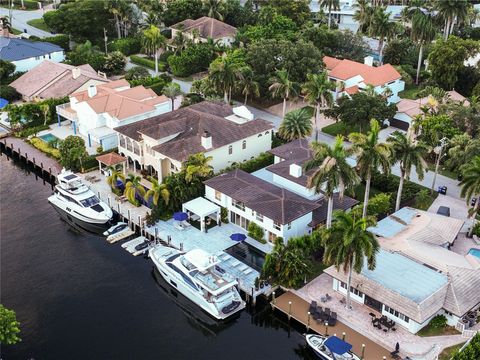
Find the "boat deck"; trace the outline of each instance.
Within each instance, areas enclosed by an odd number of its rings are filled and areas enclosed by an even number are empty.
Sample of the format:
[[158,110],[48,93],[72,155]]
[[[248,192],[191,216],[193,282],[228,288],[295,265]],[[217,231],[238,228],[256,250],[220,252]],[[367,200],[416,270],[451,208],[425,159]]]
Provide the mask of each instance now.
[[272,306],[276,309],[282,312],[288,316],[307,326],[312,330],[322,335],[335,335],[340,338],[345,334],[345,340],[353,346],[352,351],[359,356],[362,356],[362,343],[364,346],[364,350],[363,359],[373,360],[390,359],[390,351],[386,349],[338,321],[335,326],[330,326],[326,327],[324,323],[318,323],[312,318],[309,319],[308,313],[309,309],[309,303],[292,292],[288,291],[272,301]]
[[147,240],[143,235],[132,240],[126,242],[121,245],[122,249],[123,248],[134,256],[137,256],[145,253],[148,251],[149,247],[141,250],[136,250],[135,247],[140,244]]

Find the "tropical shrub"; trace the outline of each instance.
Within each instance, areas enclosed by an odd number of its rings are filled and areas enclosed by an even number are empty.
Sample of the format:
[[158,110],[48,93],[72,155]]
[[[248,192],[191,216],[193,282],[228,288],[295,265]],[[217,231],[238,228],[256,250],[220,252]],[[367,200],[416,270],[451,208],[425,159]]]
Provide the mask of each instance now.
[[6,308],[0,304],[0,344],[5,345],[12,345],[22,340],[17,336],[20,332],[19,323],[16,318],[16,315],[14,311]]
[[473,228],[472,233],[472,234],[480,237],[480,222],[476,222],[476,223]]
[[457,352],[451,359],[452,360],[470,360],[479,359],[480,357],[480,334],[477,333],[472,339],[468,345],[461,352]]
[[78,170],[86,167],[84,163],[88,155],[86,149],[84,139],[78,136],[71,135],[61,141],[59,146],[60,160],[61,165],[68,169],[75,171],[79,171]]
[[70,51],[70,47],[69,45],[70,41],[68,35],[61,34],[53,36],[44,38],[40,38],[39,41],[42,41],[52,43],[57,45],[64,49],[66,51]]
[[215,57],[212,47],[208,44],[200,43],[188,47],[180,55],[173,55],[168,58],[168,64],[173,74],[180,77],[186,77],[201,71],[207,70],[210,64]]
[[107,74],[112,75],[118,75],[122,73],[123,73],[127,60],[123,53],[119,51],[115,51],[110,53],[105,57],[105,62],[103,68],[103,69]]
[[254,222],[250,222],[248,228],[248,236],[262,243],[266,243],[265,239],[264,238],[264,229],[255,223]]
[[61,157],[59,150],[53,147],[49,144],[42,140],[42,139],[34,137],[34,138],[30,139],[29,141],[31,145],[32,145],[39,150],[51,157],[58,159],[62,158]]
[[35,103],[27,103],[19,105],[15,105],[11,104],[7,105],[5,109],[9,113],[10,123],[15,127],[24,127],[22,128],[33,127],[43,125],[45,121],[42,106],[46,104],[50,107],[47,116],[47,125],[56,122],[56,106],[68,102],[69,97],[55,99],[55,98],[45,100]]
[[252,159],[239,163],[235,163],[221,171],[219,173],[228,172],[237,168],[249,173],[251,173],[270,165],[274,163],[274,156],[269,153],[261,153],[256,157]]
[[0,59],[0,79],[2,84],[5,84],[8,78],[15,72],[16,66],[16,65],[8,61],[7,61]]
[[391,204],[392,194],[386,193],[380,193],[369,199],[367,207],[367,214],[378,217],[380,215],[386,214],[392,210]]
[[149,72],[146,68],[139,66],[135,66],[126,71],[125,78],[128,81],[134,80],[138,80],[151,77]]
[[139,37],[131,37],[118,39],[113,40],[109,45],[109,51],[118,51],[122,53],[126,56],[139,53],[141,52],[141,41]]
[[429,325],[434,328],[442,328],[447,326],[447,320],[445,316],[443,315],[437,315],[430,321]]
[[21,98],[21,96],[13,87],[6,85],[0,85],[0,97],[5,99],[9,101],[12,101],[17,100]]
[[229,222],[228,216],[228,212],[227,208],[223,207],[221,207],[221,222],[225,224],[228,224]]

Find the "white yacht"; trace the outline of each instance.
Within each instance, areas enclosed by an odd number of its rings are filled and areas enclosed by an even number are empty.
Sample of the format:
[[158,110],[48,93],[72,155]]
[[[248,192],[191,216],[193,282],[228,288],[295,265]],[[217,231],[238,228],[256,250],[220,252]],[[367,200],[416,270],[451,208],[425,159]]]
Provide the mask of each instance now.
[[333,336],[328,337],[315,334],[307,334],[306,337],[307,344],[312,348],[317,356],[318,357],[323,360],[360,360],[360,358],[351,351],[352,345],[337,337]]
[[235,287],[237,281],[229,275],[220,267],[218,258],[210,255],[201,249],[196,249],[186,252],[182,252],[172,248],[159,245],[149,250],[150,257],[158,269],[162,277],[172,286],[216,319],[225,319],[244,308],[245,304]]
[[55,187],[55,191],[47,200],[62,214],[66,215],[70,221],[73,217],[83,225],[105,225],[112,219],[113,213],[111,209],[97,197],[93,191],[87,186],[83,182],[81,178],[70,171],[63,170],[57,177],[58,183]]

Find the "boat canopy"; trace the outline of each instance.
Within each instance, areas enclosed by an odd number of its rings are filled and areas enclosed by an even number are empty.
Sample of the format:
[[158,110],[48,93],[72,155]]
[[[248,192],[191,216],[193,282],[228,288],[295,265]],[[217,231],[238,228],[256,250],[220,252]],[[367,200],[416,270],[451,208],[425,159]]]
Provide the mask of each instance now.
[[218,264],[218,260],[215,256],[211,255],[204,251],[200,249],[194,249],[184,254],[184,258],[192,264],[198,270],[202,272],[215,265]]
[[346,342],[335,336],[332,336],[325,340],[324,345],[332,352],[339,355],[342,355],[347,352],[351,350],[352,346],[352,345]]

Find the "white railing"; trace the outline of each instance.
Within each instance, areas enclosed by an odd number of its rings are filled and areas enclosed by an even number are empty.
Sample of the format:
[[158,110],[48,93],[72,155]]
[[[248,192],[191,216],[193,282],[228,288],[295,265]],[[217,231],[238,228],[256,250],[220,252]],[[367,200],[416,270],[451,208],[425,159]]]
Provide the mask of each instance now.
[[70,108],[70,103],[66,103],[64,104],[58,105],[56,106],[56,110],[57,114],[67,119],[72,121],[76,121],[77,119],[77,117],[76,112],[72,111],[73,112],[65,110],[68,108]]

